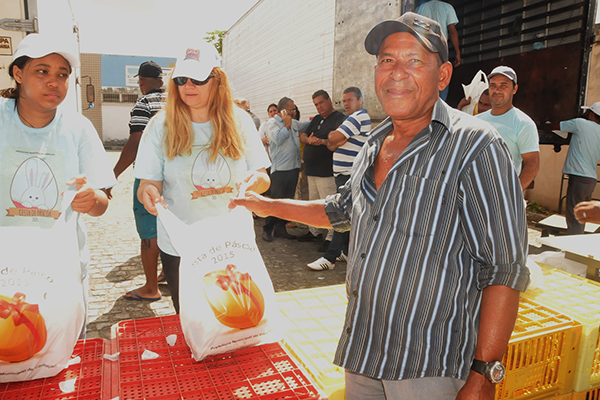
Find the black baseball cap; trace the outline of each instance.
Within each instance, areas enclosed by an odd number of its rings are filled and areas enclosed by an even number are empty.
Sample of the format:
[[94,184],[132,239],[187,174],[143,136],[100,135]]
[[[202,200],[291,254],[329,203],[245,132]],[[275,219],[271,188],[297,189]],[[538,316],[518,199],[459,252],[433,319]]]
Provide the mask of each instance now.
[[138,76],[152,78],[162,78],[162,68],[156,63],[152,61],[148,61],[141,64],[138,71],[138,74],[134,75],[134,78]]
[[438,53],[442,62],[448,62],[448,48],[447,41],[438,23],[431,19],[412,12],[407,12],[397,19],[385,21],[378,24],[370,31],[365,40],[365,47],[368,53],[374,55],[378,55],[379,49],[381,44],[389,35],[399,32],[407,32],[415,36],[424,47],[429,51],[434,53]]

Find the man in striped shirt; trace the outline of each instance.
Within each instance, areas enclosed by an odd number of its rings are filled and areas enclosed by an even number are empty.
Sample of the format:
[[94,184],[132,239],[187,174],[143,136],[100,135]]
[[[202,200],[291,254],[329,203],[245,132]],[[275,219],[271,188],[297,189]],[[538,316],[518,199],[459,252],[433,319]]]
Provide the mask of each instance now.
[[452,72],[446,43],[437,22],[410,12],[395,20],[382,22],[372,29],[365,41],[366,51],[378,57],[375,69],[375,92],[388,117],[373,131],[354,162],[351,178],[339,193],[320,201],[270,200],[252,193],[232,201],[232,206],[243,205],[260,215],[273,215],[313,225],[351,231],[347,278],[348,309],[334,363],[346,369],[346,395],[348,399],[494,399],[495,385],[503,376],[502,360],[517,316],[520,291],[524,291],[529,283],[529,272],[525,265],[527,253],[527,229],[522,191],[506,145],[497,132],[488,124],[450,107],[439,99],[438,91],[449,83]]
[[[131,112],[129,125],[130,135],[114,168],[114,172],[116,179],[135,161],[141,136],[146,126],[154,115],[163,108],[166,100],[166,95],[163,91],[162,69],[156,62],[148,61],[141,64],[137,75],[139,88],[143,95],[136,102]],[[136,193],[140,182],[137,178],[134,183],[133,194],[133,207],[137,230],[141,240],[141,258],[146,280],[144,285],[125,294],[124,299],[139,301],[157,301],[162,298],[158,285],[158,264],[159,250],[157,242],[156,217],[148,213],[144,206],[138,201]],[[109,199],[112,197],[109,191]]]
[[[327,148],[333,152],[333,170],[336,188],[341,187],[349,180],[354,159],[366,141],[371,128],[371,121],[367,110],[363,108],[363,99],[361,90],[356,87],[349,87],[343,91],[343,105],[346,112],[349,116],[338,129],[329,133]],[[318,270],[334,269],[336,260],[343,261],[347,259],[349,240],[349,232],[340,232],[334,231],[331,243],[324,255],[315,261],[306,265],[311,269]]]

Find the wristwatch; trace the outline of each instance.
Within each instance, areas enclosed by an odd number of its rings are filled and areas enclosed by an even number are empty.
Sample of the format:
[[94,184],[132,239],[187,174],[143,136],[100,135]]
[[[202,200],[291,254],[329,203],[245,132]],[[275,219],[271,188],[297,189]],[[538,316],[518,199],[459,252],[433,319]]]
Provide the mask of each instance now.
[[480,360],[474,359],[471,368],[474,371],[486,377],[490,382],[495,384],[499,383],[504,379],[505,375],[505,368],[503,364],[499,361],[485,362]]

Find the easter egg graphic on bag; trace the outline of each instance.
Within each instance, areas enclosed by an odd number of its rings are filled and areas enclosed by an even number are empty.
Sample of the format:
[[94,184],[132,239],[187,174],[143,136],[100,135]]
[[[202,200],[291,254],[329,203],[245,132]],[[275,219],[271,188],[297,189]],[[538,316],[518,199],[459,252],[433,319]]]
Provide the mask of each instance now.
[[6,296],[0,295],[0,360],[8,362],[21,362],[30,359],[44,347],[47,337],[46,325],[44,319],[40,313],[38,306],[25,302],[25,295],[21,293],[17,293],[11,298]]
[[203,280],[205,295],[210,306],[216,318],[224,325],[232,328],[243,329],[250,328],[258,325],[263,317],[265,307],[263,295],[251,276],[247,273],[242,273],[238,271],[236,265],[228,264],[225,270],[212,271],[204,276]]

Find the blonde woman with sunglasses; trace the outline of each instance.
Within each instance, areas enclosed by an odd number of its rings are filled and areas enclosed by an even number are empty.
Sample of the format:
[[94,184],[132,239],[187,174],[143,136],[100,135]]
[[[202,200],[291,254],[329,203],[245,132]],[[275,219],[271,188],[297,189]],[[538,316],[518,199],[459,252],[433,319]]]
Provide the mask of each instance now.
[[[229,199],[237,194],[239,183],[249,190],[261,193],[267,190],[270,184],[266,169],[270,164],[252,120],[248,114],[234,105],[232,95],[227,76],[221,67],[221,59],[213,46],[207,43],[199,43],[183,51],[168,82],[166,108],[151,120],[142,137],[135,164],[135,176],[141,180],[137,194],[140,201],[151,214],[157,215],[156,203],[160,203],[167,206],[179,219],[188,224],[211,216],[226,215],[229,211]],[[176,312],[179,313],[179,256],[173,247],[160,221],[157,226],[161,260]]]

